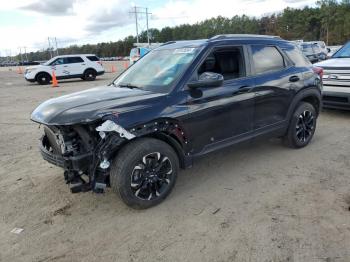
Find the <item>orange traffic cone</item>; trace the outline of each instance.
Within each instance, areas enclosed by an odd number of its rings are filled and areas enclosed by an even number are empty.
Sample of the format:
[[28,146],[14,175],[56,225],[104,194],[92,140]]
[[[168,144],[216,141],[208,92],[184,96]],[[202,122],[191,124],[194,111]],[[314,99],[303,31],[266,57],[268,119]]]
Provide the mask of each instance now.
[[58,87],[59,86],[58,83],[55,73],[55,72],[53,69],[52,76],[52,87]]
[[18,65],[17,73],[19,74],[23,74],[22,68],[19,66]]
[[114,65],[112,65],[111,73],[112,71],[112,73],[116,72],[116,69]]

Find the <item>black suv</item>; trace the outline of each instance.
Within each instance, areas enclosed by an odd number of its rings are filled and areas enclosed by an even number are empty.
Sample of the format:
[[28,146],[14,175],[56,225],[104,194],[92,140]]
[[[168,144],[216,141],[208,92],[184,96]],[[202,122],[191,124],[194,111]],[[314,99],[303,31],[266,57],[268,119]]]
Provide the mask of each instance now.
[[252,35],[220,35],[207,40],[169,42],[150,52],[119,76],[108,86],[100,87],[48,100],[36,108],[31,115],[32,120],[44,125],[44,135],[40,141],[40,148],[43,158],[53,164],[64,168],[64,175],[73,192],[89,191],[103,192],[108,185],[120,195],[121,199],[128,205],[134,208],[146,208],[157,204],[167,197],[175,183],[179,169],[191,167],[194,159],[212,151],[260,136],[273,137],[282,137],[286,144],[294,148],[305,147],[313,137],[320,108],[322,83],[320,78],[313,70],[311,65],[294,44],[276,37]]

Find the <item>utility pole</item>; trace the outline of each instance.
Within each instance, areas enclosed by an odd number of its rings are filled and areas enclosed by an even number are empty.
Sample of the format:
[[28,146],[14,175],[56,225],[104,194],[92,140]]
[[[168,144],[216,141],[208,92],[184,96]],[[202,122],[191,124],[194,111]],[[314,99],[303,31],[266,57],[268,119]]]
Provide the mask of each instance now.
[[135,19],[136,31],[136,35],[137,43],[139,43],[138,27],[138,13],[137,8],[138,8],[135,4],[134,9],[134,11],[132,12],[128,12],[135,15]]
[[27,62],[28,60],[28,56],[26,50],[26,46],[24,46],[24,50],[26,59]]
[[148,18],[148,8],[146,8],[146,21],[147,31],[147,35],[148,47],[150,47],[150,38],[149,33]]
[[21,49],[21,47],[19,47],[20,53],[21,62],[23,63],[23,57]]
[[50,38],[48,36],[48,42],[49,46],[48,51],[49,49],[50,58],[52,58],[51,46],[50,42]]
[[[150,45],[149,27],[149,15],[151,15],[152,14],[148,12],[148,8],[146,8],[134,6],[134,10],[129,14],[134,14],[135,16],[136,34],[137,43],[139,43],[139,31],[138,33],[139,27],[138,29],[139,23],[138,14],[146,14],[146,19],[147,33],[147,37],[148,45]],[[143,9],[146,11],[141,11],[138,9]]]
[[58,53],[57,40],[55,36],[54,40],[55,39],[56,50],[56,54],[58,57],[59,53]]

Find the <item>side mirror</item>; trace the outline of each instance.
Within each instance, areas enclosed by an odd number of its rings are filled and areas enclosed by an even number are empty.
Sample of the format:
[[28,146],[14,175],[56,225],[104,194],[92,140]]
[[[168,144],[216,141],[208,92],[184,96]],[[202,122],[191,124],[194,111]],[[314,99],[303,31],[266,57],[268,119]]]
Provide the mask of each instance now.
[[327,48],[328,53],[331,52],[331,49],[329,48]]
[[221,74],[210,72],[205,72],[200,75],[198,80],[194,81],[191,82],[187,84],[189,88],[210,87],[218,87],[222,85],[224,80],[224,78]]

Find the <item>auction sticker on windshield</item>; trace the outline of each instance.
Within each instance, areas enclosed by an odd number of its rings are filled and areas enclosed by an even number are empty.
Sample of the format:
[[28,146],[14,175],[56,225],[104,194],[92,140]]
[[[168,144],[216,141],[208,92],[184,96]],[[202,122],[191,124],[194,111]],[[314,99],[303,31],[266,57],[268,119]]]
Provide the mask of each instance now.
[[195,48],[181,48],[179,49],[175,49],[173,53],[176,54],[182,54],[193,53],[195,50]]

